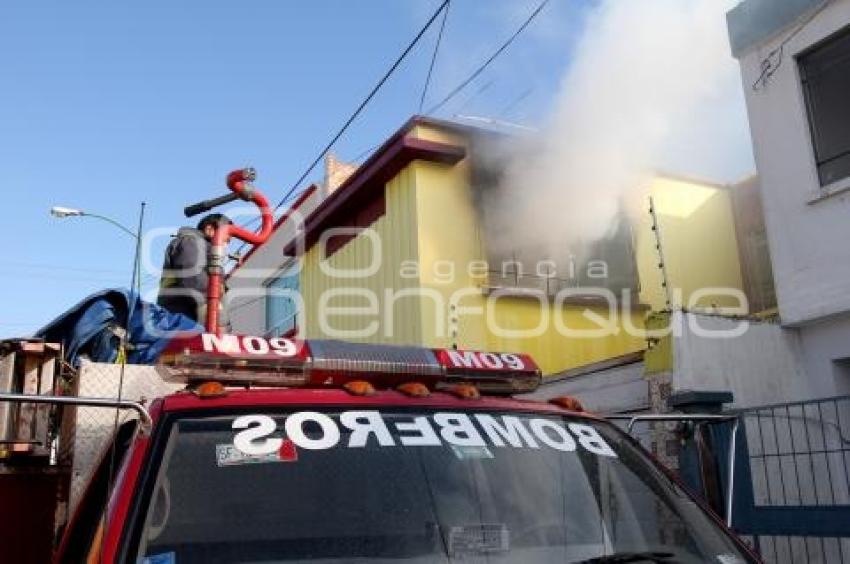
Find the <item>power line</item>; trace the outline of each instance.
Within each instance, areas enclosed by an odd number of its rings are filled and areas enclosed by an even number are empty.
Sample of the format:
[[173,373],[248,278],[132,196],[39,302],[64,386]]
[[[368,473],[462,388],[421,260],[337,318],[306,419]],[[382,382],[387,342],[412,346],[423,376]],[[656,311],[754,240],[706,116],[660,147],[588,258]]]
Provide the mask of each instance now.
[[418,111],[421,113],[433,71],[443,35],[450,7],[450,0],[449,1],[443,15],[443,17],[434,49],[426,79],[421,96]]
[[[440,102],[429,110],[427,114],[432,114],[448,102],[476,78],[513,42],[547,5],[550,0],[544,0],[530,15],[516,31],[513,35],[506,40],[483,64],[458,86],[454,89]],[[463,108],[494,84],[496,79],[487,82],[482,86],[464,102]],[[448,6],[441,25],[440,34],[434,53],[428,75],[430,79],[440,41],[448,12]],[[360,152],[352,161],[358,162],[379,147],[380,143]],[[531,93],[533,89],[529,89],[514,102],[505,109],[503,113],[521,101]],[[420,104],[420,113],[422,107],[429,80],[427,78]]]
[[490,88],[496,81],[496,79],[491,79],[483,84],[482,86],[465,100],[457,111],[459,113],[464,112],[468,106],[484,92]]
[[[288,201],[304,180],[344,133],[389,78],[396,70],[440,14],[448,5],[450,0],[444,0],[412,40],[370,92],[332,138],[301,175],[293,184],[276,205],[274,209],[275,212]],[[243,227],[251,225],[260,219],[256,218],[245,223]],[[243,243],[239,248],[237,252],[241,251],[247,244]]]
[[105,277],[61,276],[51,276],[47,273],[23,272],[16,270],[10,272],[0,268],[0,274],[4,275],[9,279],[34,279],[40,282],[60,283],[65,282],[85,282],[118,283],[120,279],[117,275]]
[[441,4],[389,69],[377,83],[366,97],[329,142],[283,197],[275,207],[275,212],[283,205],[297,188],[344,133],[350,125],[362,111],[392,74],[396,70],[443,10],[448,6],[450,0],[444,0]]
[[821,4],[800,22],[794,30],[782,40],[778,47],[772,50],[760,63],[761,72],[752,85],[752,89],[756,91],[765,86],[768,80],[780,67],[783,59],[785,46],[818,15],[830,4],[832,0],[823,0]]
[[481,65],[468,77],[456,87],[438,103],[428,110],[427,115],[433,114],[441,108],[481,74],[502,52],[506,50],[547,5],[550,0],[543,0],[540,5],[536,8],[516,31]]
[[71,271],[91,273],[100,273],[125,274],[123,270],[95,268],[76,266],[59,265],[51,263],[41,263],[17,261],[8,261],[4,260],[0,266],[11,266],[19,268],[24,268],[57,271]]
[[523,93],[516,97],[501,110],[497,115],[497,117],[504,117],[511,111],[515,109],[518,105],[532,94],[535,88],[527,88]]

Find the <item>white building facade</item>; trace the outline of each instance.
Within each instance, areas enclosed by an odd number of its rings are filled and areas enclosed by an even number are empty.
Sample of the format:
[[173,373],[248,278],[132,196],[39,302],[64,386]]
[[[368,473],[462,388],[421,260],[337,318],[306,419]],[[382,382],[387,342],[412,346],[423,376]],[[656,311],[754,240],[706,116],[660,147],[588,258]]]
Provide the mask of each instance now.
[[805,389],[796,391],[810,398],[850,394],[850,0],[744,0],[727,15],[731,50],[740,63],[774,274],[779,314],[783,327],[798,338]]

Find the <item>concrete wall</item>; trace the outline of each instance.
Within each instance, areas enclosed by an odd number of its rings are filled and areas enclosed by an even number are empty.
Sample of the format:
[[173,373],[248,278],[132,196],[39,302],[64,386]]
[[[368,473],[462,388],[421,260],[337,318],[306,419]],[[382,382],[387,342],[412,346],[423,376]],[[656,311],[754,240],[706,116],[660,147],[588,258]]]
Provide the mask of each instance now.
[[732,391],[734,395],[734,407],[746,407],[831,396],[836,390],[825,383],[815,387],[804,375],[798,331],[771,323],[750,321],[746,330],[742,334],[729,338],[702,336],[692,329],[692,324],[717,336],[722,331],[733,331],[743,322],[724,318],[676,312],[672,317],[673,327],[682,327],[681,334],[673,336],[673,391],[689,390]]
[[[784,324],[798,325],[829,316],[850,311],[850,244],[850,177],[826,187],[821,187],[818,180],[798,67],[794,58],[806,49],[850,24],[850,0],[834,0],[800,29],[783,47],[780,61],[774,56],[775,73],[761,86],[752,88],[762,72],[762,62],[790,36],[797,25],[812,16],[806,11],[793,23],[775,31],[768,40],[751,45],[740,54],[742,81],[745,92],[756,163],[762,186],[762,194],[780,314]],[[770,1],[771,6],[788,2]]]
[[[597,370],[575,377],[555,379],[533,395],[540,399],[563,395],[575,395],[592,409],[609,413],[640,410],[641,405],[651,404],[653,410],[666,410],[665,398],[671,393],[689,390],[734,392],[734,403],[731,407],[741,408],[826,398],[850,394],[850,343],[845,337],[850,331],[850,320],[838,319],[802,328],[788,328],[772,322],[748,321],[676,311],[670,317],[671,333],[645,354],[643,362]],[[671,384],[660,403],[646,400],[652,392],[651,380],[658,377]],[[668,325],[662,315],[657,322],[647,323],[654,330]]]
[[[849,365],[831,361],[841,350],[846,352],[848,343],[836,337],[839,333],[836,326],[813,329],[787,328],[775,323],[738,320],[703,314],[677,312],[671,315],[672,332],[669,338],[669,347],[662,352],[670,357],[670,369],[660,374],[671,384],[667,394],[688,390],[711,391],[732,391],[735,403],[731,407],[742,408],[831,397],[850,393]],[[545,399],[557,395],[574,395],[586,402],[590,408],[611,413],[637,410],[648,403],[648,380],[655,377],[647,364],[662,348],[657,347],[645,354],[645,362],[596,371],[573,378],[564,378],[542,387],[535,395]],[[834,321],[833,325],[844,325],[843,330],[850,329],[848,321]],[[665,410],[663,400],[660,405],[652,405],[654,410]],[[738,331],[742,323],[746,323],[744,331]],[[725,331],[730,337],[721,337]]]
[[816,389],[822,390],[829,395],[850,395],[850,315],[838,318],[825,320],[819,323],[799,328],[803,354],[802,358],[805,370]]

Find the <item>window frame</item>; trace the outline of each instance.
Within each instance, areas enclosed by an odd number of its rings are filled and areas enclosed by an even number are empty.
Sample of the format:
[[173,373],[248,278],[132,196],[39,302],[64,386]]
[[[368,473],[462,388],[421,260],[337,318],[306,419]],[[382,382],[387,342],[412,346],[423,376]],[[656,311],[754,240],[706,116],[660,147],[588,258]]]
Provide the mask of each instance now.
[[850,172],[838,178],[828,180],[824,180],[821,170],[822,166],[837,159],[850,157],[850,141],[845,150],[834,156],[824,160],[819,154],[817,120],[818,115],[815,111],[811,98],[811,93],[806,62],[808,58],[838,41],[850,41],[850,24],[834,30],[820,40],[794,54],[794,60],[796,64],[796,76],[799,85],[800,99],[803,111],[808,127],[808,140],[811,150],[810,156],[819,192],[828,192],[838,185],[850,184]]
[[[297,331],[298,327],[298,319],[299,313],[297,305],[295,303],[294,312],[288,317],[273,325],[270,313],[272,300],[274,296],[270,296],[270,290],[274,283],[284,278],[295,278],[297,282],[296,291],[300,292],[300,270],[293,261],[288,261],[262,283],[265,290],[264,297],[264,336],[287,336]],[[285,330],[280,330],[287,323],[292,320],[291,326]]]

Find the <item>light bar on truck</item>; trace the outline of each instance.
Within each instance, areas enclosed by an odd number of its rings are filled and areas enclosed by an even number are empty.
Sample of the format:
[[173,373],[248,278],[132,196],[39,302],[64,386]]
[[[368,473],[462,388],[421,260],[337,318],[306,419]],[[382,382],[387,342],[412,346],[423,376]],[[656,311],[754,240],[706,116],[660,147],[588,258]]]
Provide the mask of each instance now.
[[202,333],[172,340],[161,355],[157,367],[164,379],[188,384],[214,380],[230,385],[289,387],[339,387],[356,380],[368,382],[377,388],[394,388],[408,382],[418,382],[433,390],[447,389],[458,384],[472,384],[485,393],[496,394],[526,393],[535,390],[541,381],[541,372],[529,355],[371,344],[356,344],[333,340],[297,340],[280,337],[271,338],[243,335]]
[[235,385],[246,385],[298,387],[307,385],[306,367],[309,353],[304,342],[283,338],[269,338],[229,334],[219,335],[211,333],[204,333],[172,339],[158,359],[157,368],[161,376],[168,381],[187,383],[212,380]]
[[541,382],[541,371],[532,358],[527,354],[468,351],[450,349],[434,349],[438,361],[445,371],[444,381],[449,385],[460,383],[472,383],[484,393],[525,393],[535,391]]

